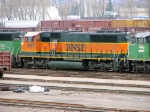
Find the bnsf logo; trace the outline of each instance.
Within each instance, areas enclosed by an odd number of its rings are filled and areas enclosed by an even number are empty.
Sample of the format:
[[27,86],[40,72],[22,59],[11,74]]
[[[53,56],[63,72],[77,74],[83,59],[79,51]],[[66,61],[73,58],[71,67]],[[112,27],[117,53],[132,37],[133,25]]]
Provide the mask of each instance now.
[[66,51],[84,51],[85,45],[83,44],[66,44]]

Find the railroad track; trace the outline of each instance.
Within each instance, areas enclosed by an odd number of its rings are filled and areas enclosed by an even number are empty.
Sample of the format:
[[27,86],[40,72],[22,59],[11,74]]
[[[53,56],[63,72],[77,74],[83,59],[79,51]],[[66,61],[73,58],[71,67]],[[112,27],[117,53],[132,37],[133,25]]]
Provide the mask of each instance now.
[[129,109],[113,108],[100,107],[90,106],[85,106],[80,104],[66,103],[50,102],[36,101],[26,100],[10,99],[0,98],[0,104],[2,105],[17,106],[33,107],[44,108],[62,109],[68,110],[69,111],[74,110],[72,111],[87,112],[98,112],[111,111],[109,112],[114,111],[112,112],[117,111],[117,112],[121,111],[124,111],[129,112],[127,111],[131,112],[136,111],[148,112],[149,111],[145,111],[137,109]]
[[[52,81],[52,77],[49,78],[48,79],[46,75],[45,78],[45,82],[37,82],[26,79],[24,80],[26,81],[19,80],[23,77],[25,78],[25,76],[17,75],[14,77],[21,77],[17,80],[21,81],[6,80],[5,77],[0,82],[9,86],[11,91],[13,88],[20,87],[24,89],[32,85],[40,85],[44,87],[49,87],[50,89],[50,93],[54,94],[51,91],[62,91],[56,97],[56,99],[55,98],[53,100],[49,97],[54,97],[50,95],[52,94],[45,95],[43,96],[38,94],[31,96],[29,96],[33,94],[28,92],[27,90],[25,93],[19,94],[6,92],[1,92],[2,94],[0,98],[0,104],[3,105],[17,106],[34,107],[46,108],[61,109],[76,111],[85,112],[93,112],[116,111],[138,111],[149,112],[144,110],[146,110],[147,109],[131,108],[125,107],[123,106],[119,108],[119,106],[114,106],[113,108],[108,106],[108,107],[97,105],[98,101],[99,100],[97,99],[102,97],[92,98],[94,97],[101,94],[108,93],[105,95],[112,94],[124,94],[132,96],[129,100],[129,102],[144,96],[144,100],[143,98],[134,103],[140,103],[144,102],[147,104],[149,103],[150,99],[146,99],[149,98],[150,91],[149,91],[148,87],[141,88],[139,87],[135,88],[134,86],[133,88],[120,87],[120,89],[112,86],[116,86],[117,82],[113,80],[114,84],[115,85],[111,85],[112,83],[108,81],[110,87],[106,86],[102,86],[101,84],[92,85],[92,81],[91,80],[91,84],[86,82],[85,84],[78,84],[72,83],[75,81],[70,81],[70,84],[65,83],[66,81],[61,80],[56,77],[53,77],[60,83],[49,82],[50,78]],[[80,102],[80,98],[82,98],[80,94],[90,93],[88,92],[93,92],[90,97],[90,100],[97,101],[97,103],[93,106],[89,104],[92,104],[88,101],[89,105],[91,106],[86,105],[86,103]],[[68,93],[64,91],[72,91],[71,95],[75,92],[80,92],[80,93],[78,97],[74,99],[75,100],[66,98],[69,95],[68,94]],[[44,76],[36,76],[28,75],[29,77],[28,78],[34,77],[32,78],[36,79],[36,77],[40,78],[42,81],[42,77],[44,77]],[[48,96],[48,97],[44,99],[51,99],[50,101],[48,100],[42,100],[43,98],[44,96]],[[64,99],[58,100],[57,97],[60,97],[62,95],[61,97],[66,97]],[[86,100],[88,95],[86,95],[83,101],[86,102]],[[138,94],[138,97],[132,99],[133,95],[134,96]],[[40,98],[41,97],[42,99],[38,100],[36,97]],[[10,75],[10,79],[14,76]],[[67,96],[62,96],[66,93]],[[144,83],[142,83],[138,85],[142,85]],[[26,100],[28,99],[33,99],[31,100]],[[72,102],[77,102],[75,103],[70,103]],[[149,82],[147,81],[142,81],[145,82]],[[114,100],[114,97],[111,99]],[[126,97],[126,98],[128,99],[127,95]],[[38,101],[35,101],[33,100],[37,100]],[[73,96],[69,97],[72,98],[72,97]],[[143,90],[145,89],[146,91]],[[54,101],[59,101],[57,102]]]
[[7,84],[0,84],[0,91],[5,91],[9,90],[9,85]]
[[26,88],[32,85],[39,85],[51,88],[51,89],[64,90],[84,91],[88,91],[103,92],[115,93],[115,92],[119,93],[134,94],[149,95],[150,93],[150,89],[149,91],[150,85],[150,83],[147,81],[129,81],[123,80],[117,81],[119,80],[101,79],[95,79],[73,78],[62,78],[61,76],[59,80],[57,77],[52,77],[36,76],[32,76],[28,75],[27,77],[25,76],[12,75],[6,74],[6,79],[4,76],[4,79],[0,81],[0,84],[8,84],[15,87],[22,87]]
[[93,78],[110,79],[117,79],[134,80],[148,80],[149,82],[150,78],[150,74],[142,73],[124,73],[108,72],[100,72],[86,71],[70,70],[54,70],[38,69],[33,69],[17,68],[12,68],[11,70],[7,71],[6,72],[6,73],[11,74],[28,75],[46,76],[61,77],[74,77],[89,78]]
[[[108,72],[106,73],[102,72],[82,71],[62,70],[55,70],[35,69],[14,69],[14,68],[11,70],[6,72],[9,73],[16,74],[16,78],[10,75],[10,77],[6,75],[1,81],[1,83],[6,84],[8,84],[12,86],[12,88],[19,87],[26,88],[32,85],[40,85],[46,87],[48,87],[53,90],[74,91],[80,91],[81,93],[88,92],[86,93],[93,91],[94,93],[101,94],[107,93],[114,94],[123,94],[136,95],[140,95],[141,97],[146,96],[148,97],[150,93],[149,90],[150,85],[142,85],[142,83],[139,85],[124,84],[110,83],[95,83],[91,81],[92,82],[79,82],[63,80],[59,80],[60,77],[79,78],[85,78],[90,79],[88,78],[103,79],[125,79],[127,82],[129,78],[131,80],[149,81],[150,75],[148,74],[139,74],[125,73],[121,74],[121,73]],[[1,97],[0,100],[0,105],[21,106],[37,107],[44,108],[63,109],[68,110],[84,112],[89,112],[89,111],[93,112],[116,111],[138,111],[149,112],[144,110],[146,110],[147,109],[143,109],[123,108],[124,107],[119,108],[116,106],[112,107],[114,108],[99,106],[88,106],[78,102],[78,103],[74,104],[66,103],[56,102],[53,100],[54,102],[43,101],[34,101],[19,99],[13,99]],[[51,78],[53,77],[57,78],[55,79],[57,80],[50,80],[47,78]],[[15,82],[11,84],[11,81],[20,81],[20,83]],[[128,87],[130,88],[129,92],[127,89],[122,89]],[[45,77],[46,80],[43,80],[42,77]],[[138,88],[137,91],[134,91],[135,88]],[[66,85],[68,84],[73,84],[70,86]],[[140,91],[144,89],[148,91]],[[129,99],[129,101],[135,100],[133,99]],[[94,86],[98,86],[96,88],[92,87]],[[146,100],[145,102],[149,103],[149,99],[148,102]],[[106,87],[110,86],[109,89]],[[35,77],[40,77],[36,79]],[[116,90],[116,86],[118,86],[117,89]],[[25,77],[26,78],[21,78],[21,77]],[[119,90],[118,87],[119,87],[121,88]],[[27,96],[22,96],[25,97]]]
[[[142,109],[142,108],[140,109],[139,107],[135,108],[130,108],[125,105],[126,106],[117,106],[118,105],[120,105],[116,103],[116,105],[116,106],[107,107],[108,106],[104,106],[102,105],[101,107],[101,103],[98,105],[87,105],[83,103],[84,104],[75,101],[71,101],[66,103],[61,102],[62,101],[58,102],[57,102],[58,100],[57,99],[52,101],[51,100],[49,101],[45,101],[43,100],[41,101],[37,99],[33,99],[34,96],[33,96],[29,98],[26,96],[21,96],[25,98],[24,99],[16,97],[17,98],[0,98],[0,105],[3,106],[1,105],[13,106],[30,107],[46,108],[55,109],[66,110],[70,112],[72,111],[70,110],[74,111],[83,112],[106,112],[104,111],[109,112],[107,111],[112,112],[123,112],[121,111],[126,112],[149,112],[149,109]],[[47,95],[45,95],[40,98],[43,98],[45,96],[49,96]],[[28,92],[27,95],[30,95]],[[16,95],[19,96],[19,94]],[[26,99],[31,99],[29,100]],[[50,97],[49,99],[51,99]],[[130,100],[132,100],[131,98]],[[65,100],[63,101],[65,102]],[[104,102],[105,104],[105,101]]]
[[[125,83],[127,84],[123,83],[116,83],[112,82],[112,81],[108,83],[109,79],[107,82],[107,79],[103,81],[103,78],[102,80],[101,78],[102,82],[98,82],[86,81],[67,80],[63,80],[59,79],[49,80],[49,78],[46,79],[48,80],[43,79],[45,78],[41,76],[37,77],[39,76],[32,78],[34,77],[29,77],[29,76],[28,74],[27,78],[21,77],[17,76],[19,77],[12,77],[17,75],[12,75],[11,78],[9,74],[5,74],[7,75],[3,78],[3,80],[18,81],[33,82],[41,82],[54,83],[69,84],[75,84],[90,85],[95,85],[99,86],[97,85],[102,86],[102,85],[105,86],[111,86],[126,87],[139,87],[146,88],[150,88],[150,85],[142,84],[144,85],[140,84],[136,85],[138,84],[132,84],[128,83],[130,84]],[[54,77],[49,77],[52,78]]]

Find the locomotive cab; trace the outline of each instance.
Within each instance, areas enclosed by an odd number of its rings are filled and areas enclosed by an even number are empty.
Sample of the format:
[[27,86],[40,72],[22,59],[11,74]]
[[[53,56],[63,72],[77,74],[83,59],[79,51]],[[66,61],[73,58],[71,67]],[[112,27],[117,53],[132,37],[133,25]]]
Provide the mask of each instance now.
[[25,34],[24,38],[24,42],[22,42],[21,47],[22,55],[35,55],[39,50],[40,45],[40,41],[39,32],[27,32],[29,33]]
[[[31,65],[33,66],[34,63],[32,57],[35,57],[38,53],[40,50],[40,32],[30,32],[26,33],[23,39],[23,42],[21,44],[21,53],[20,58],[21,56],[22,61],[24,61],[24,65],[26,66]],[[23,57],[25,58],[22,58]]]
[[50,32],[28,32],[24,37],[23,41],[21,45],[21,54],[20,56],[23,62],[22,66],[29,68],[34,67],[38,67],[45,66],[45,61],[47,57],[45,56],[49,56],[50,46]]

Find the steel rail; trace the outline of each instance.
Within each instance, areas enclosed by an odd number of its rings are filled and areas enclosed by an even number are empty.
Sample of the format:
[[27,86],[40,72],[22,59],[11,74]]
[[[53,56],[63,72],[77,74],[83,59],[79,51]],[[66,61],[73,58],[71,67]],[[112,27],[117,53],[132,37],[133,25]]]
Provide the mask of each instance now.
[[146,110],[129,109],[117,108],[112,108],[100,107],[90,106],[86,106],[79,104],[64,103],[54,102],[50,102],[36,101],[26,100],[10,99],[0,98],[0,104],[3,105],[19,106],[31,107],[46,108],[61,109],[74,110],[78,111],[82,111],[87,112],[85,111],[92,112],[97,112],[112,111],[118,111],[116,112],[121,111],[132,112],[136,111],[149,112]]
[[[44,86],[49,88],[52,89],[57,90],[61,90],[76,91],[83,91],[92,92],[90,91],[97,92],[101,92],[116,93],[129,94],[133,94],[146,95],[150,95],[150,92],[144,91],[133,91],[123,90],[119,90],[105,89],[91,88],[83,88],[75,87],[71,87],[67,86],[69,87],[56,86],[52,85],[54,86],[48,86],[50,85],[46,86]],[[26,90],[29,86],[32,86],[28,84],[7,84],[11,86],[9,89],[10,90],[15,90],[11,88],[20,87],[21,87],[21,88]],[[1,82],[0,84],[2,84]]]
[[109,83],[101,82],[103,83],[93,82],[86,82],[82,81],[84,82],[78,81],[72,81],[58,80],[60,79],[56,80],[50,80],[36,79],[30,79],[20,78],[22,77],[18,78],[14,78],[10,77],[11,78],[7,77],[2,78],[5,80],[7,80],[20,81],[35,82],[46,82],[55,83],[70,84],[75,84],[90,85],[97,85],[112,86],[127,87],[136,87],[149,88],[149,85],[138,85],[134,84],[136,85],[132,84],[121,84],[113,83]]
[[62,76],[67,77],[65,76],[70,77],[87,77],[92,78],[90,77],[96,78],[113,79],[119,79],[136,80],[150,80],[150,74],[144,73],[131,73],[127,72],[125,73],[109,72],[99,72],[87,71],[83,71],[75,70],[77,71],[71,70],[55,70],[39,69],[33,69],[17,68],[17,69],[15,68],[10,69],[12,70],[6,71],[6,73],[11,74],[15,74],[24,75],[28,74],[29,75],[46,76],[56,76],[54,77]]

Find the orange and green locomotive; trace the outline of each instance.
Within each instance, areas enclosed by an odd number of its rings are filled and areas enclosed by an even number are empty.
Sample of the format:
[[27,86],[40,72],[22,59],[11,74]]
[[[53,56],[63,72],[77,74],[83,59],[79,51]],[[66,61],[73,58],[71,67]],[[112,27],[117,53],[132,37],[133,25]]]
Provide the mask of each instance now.
[[29,68],[34,67],[38,68],[39,67],[49,68],[68,69],[77,69],[86,70],[88,69],[102,71],[106,71],[110,70],[115,71],[122,71],[129,70],[129,62],[127,58],[128,52],[128,47],[131,37],[130,33],[125,32],[121,31],[98,31],[94,33],[85,32],[67,31],[55,31],[53,32],[29,32],[25,35],[24,40],[21,44],[21,53],[20,55],[22,66]]

